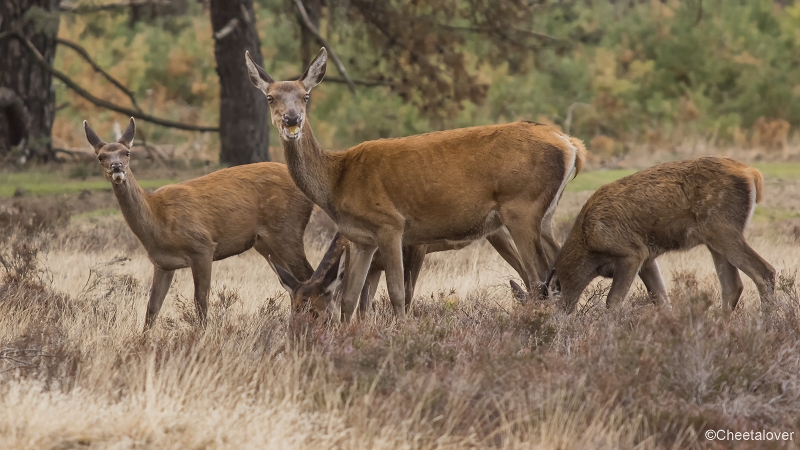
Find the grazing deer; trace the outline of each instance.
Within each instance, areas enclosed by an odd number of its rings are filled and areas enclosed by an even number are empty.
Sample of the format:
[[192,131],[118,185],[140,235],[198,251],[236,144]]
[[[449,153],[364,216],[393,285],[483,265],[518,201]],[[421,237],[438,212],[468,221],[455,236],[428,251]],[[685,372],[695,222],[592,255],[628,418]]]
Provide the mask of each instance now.
[[[273,265],[273,269],[278,275],[282,285],[289,292],[293,309],[300,311],[307,309],[317,316],[327,313],[331,317],[339,314],[338,306],[333,297],[340,288],[344,277],[348,272],[350,242],[341,233],[337,233],[311,278],[306,281],[299,281],[290,273],[278,264]],[[408,311],[412,301],[417,280],[426,254],[441,251],[461,249],[470,243],[443,243],[417,246],[407,246],[403,248],[403,260],[405,291],[405,309]],[[370,311],[384,265],[380,253],[376,252],[370,264],[366,280],[361,292],[358,311],[364,316]],[[515,259],[511,264],[516,270],[520,266]]]
[[[368,141],[341,153],[327,152],[315,138],[306,114],[306,106],[312,89],[323,80],[328,55],[323,47],[298,81],[277,82],[246,53],[246,61],[252,83],[264,93],[270,106],[272,123],[278,128],[290,174],[300,189],[327,213],[350,242],[350,260],[342,302],[344,318],[349,320],[354,312],[374,254],[379,249],[384,264],[390,300],[397,318],[405,317],[403,247],[452,242],[467,242],[487,237],[506,260],[513,259],[500,248],[516,248],[522,277],[529,291],[539,287],[550,264],[544,250],[542,240],[555,251],[559,248],[552,235],[551,222],[553,212],[568,180],[579,172],[584,160],[585,149],[582,142],[548,126],[527,122],[475,127],[430,133],[411,137]],[[496,243],[505,237],[494,233],[505,225],[513,242]]]
[[560,292],[566,311],[573,312],[584,289],[597,276],[614,278],[606,301],[609,307],[620,303],[626,296],[637,274],[658,304],[670,301],[655,258],[666,252],[688,249],[703,244],[710,250],[721,285],[724,310],[730,312],[735,308],[744,287],[737,270],[741,270],[756,283],[762,302],[772,301],[776,271],[752,249],[744,239],[743,232],[762,196],[762,177],[759,171],[728,158],[705,157],[657,165],[601,187],[590,197],[582,209],[556,261],[554,272],[547,284]]
[[303,235],[313,207],[312,203],[293,183],[285,165],[276,163],[258,163],[223,169],[179,184],[164,186],[150,194],[141,188],[129,168],[131,146],[135,132],[135,123],[133,118],[117,143],[104,143],[84,120],[86,138],[95,151],[106,178],[110,181],[124,218],[146,250],[155,268],[146,316],[145,331],[153,325],[168,291],[176,269],[191,267],[195,289],[194,300],[200,322],[205,324],[210,283],[212,262],[239,254],[253,247],[266,258],[270,258],[285,266],[297,278],[306,280],[312,276],[313,269],[306,259],[303,244]]

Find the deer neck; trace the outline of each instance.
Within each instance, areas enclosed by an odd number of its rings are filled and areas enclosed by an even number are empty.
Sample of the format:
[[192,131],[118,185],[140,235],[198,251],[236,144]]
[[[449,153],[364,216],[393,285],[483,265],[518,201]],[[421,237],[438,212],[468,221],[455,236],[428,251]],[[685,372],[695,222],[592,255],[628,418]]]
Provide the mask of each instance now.
[[123,216],[131,229],[137,237],[141,241],[145,248],[149,250],[155,238],[158,234],[155,217],[149,203],[151,194],[147,193],[138,183],[130,170],[128,170],[125,181],[119,184],[112,184],[113,190],[119,204]]
[[333,193],[334,181],[338,180],[341,170],[338,160],[333,153],[324,149],[314,136],[309,122],[307,119],[304,124],[300,139],[292,141],[281,139],[289,172],[294,182],[305,195],[332,217],[336,216],[333,210]]

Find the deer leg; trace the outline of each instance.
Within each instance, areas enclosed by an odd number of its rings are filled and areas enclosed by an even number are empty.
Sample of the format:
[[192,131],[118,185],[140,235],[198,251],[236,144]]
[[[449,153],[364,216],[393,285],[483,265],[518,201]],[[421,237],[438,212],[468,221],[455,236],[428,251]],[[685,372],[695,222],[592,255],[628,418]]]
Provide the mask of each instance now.
[[412,303],[416,284],[427,252],[427,246],[422,245],[420,246],[408,246],[403,249],[403,257],[405,298],[405,311],[408,312]]
[[532,209],[529,204],[505,205],[501,210],[501,219],[508,230],[520,256],[524,275],[523,279],[529,292],[540,287],[541,282],[546,278],[549,267],[542,244],[541,233],[541,218],[545,212],[546,206],[540,201],[536,201]]
[[774,300],[775,273],[775,269],[768,263],[750,247],[741,235],[726,238],[719,236],[709,246],[722,255],[732,264],[751,278],[758,288],[760,298],[762,302],[762,306]]
[[639,271],[639,276],[645,285],[646,289],[657,305],[669,304],[669,299],[663,278],[655,258],[652,258],[645,261]]
[[195,288],[194,299],[199,321],[202,326],[206,325],[207,321],[208,299],[211,281],[212,263],[213,259],[211,256],[201,255],[192,259],[191,264],[191,269]]
[[636,277],[642,264],[641,259],[632,257],[620,258],[615,261],[613,279],[610,291],[607,297],[607,307],[611,308],[619,304],[624,300],[628,293],[632,284]]
[[150,295],[147,308],[144,330],[146,331],[152,327],[158,315],[172,282],[175,270],[165,270],[158,267],[154,266],[154,272]]
[[273,239],[267,236],[259,235],[253,247],[265,258],[285,268],[299,281],[305,281],[311,278],[314,271],[307,259],[305,255],[302,237],[291,236],[283,240]]
[[359,315],[363,318],[367,316],[372,309],[372,305],[382,271],[379,269],[370,268],[367,275],[364,286],[363,286],[359,303]]
[[718,277],[720,281],[722,294],[723,306],[723,311],[728,314],[734,310],[742,294],[744,287],[737,268],[726,259],[723,255],[709,247]]
[[[342,315],[345,321],[350,321],[357,306],[370,266],[373,256],[376,250],[376,246],[366,246],[350,241],[350,257],[345,289],[342,298]],[[339,318],[332,317],[335,321]]]
[[507,263],[523,278],[526,276],[520,260],[519,254],[509,232],[506,227],[500,227],[502,228],[493,234],[487,236],[486,239]]
[[549,211],[542,220],[542,238],[545,245],[544,245],[546,252],[545,256],[547,260],[547,267],[550,268],[554,265],[555,260],[560,252],[561,247],[557,242],[553,234],[552,221],[553,213]]
[[395,315],[399,319],[405,318],[405,295],[402,242],[401,234],[393,229],[388,229],[378,233],[378,247],[384,263],[384,269],[386,277],[386,282],[389,295]]

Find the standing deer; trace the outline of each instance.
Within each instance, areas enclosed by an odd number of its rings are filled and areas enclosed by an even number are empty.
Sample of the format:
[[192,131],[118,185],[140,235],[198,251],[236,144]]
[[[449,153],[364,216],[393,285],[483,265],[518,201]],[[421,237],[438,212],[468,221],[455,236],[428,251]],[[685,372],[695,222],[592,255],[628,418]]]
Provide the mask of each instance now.
[[762,302],[770,302],[774,296],[775,270],[752,249],[744,239],[743,232],[762,196],[762,177],[759,171],[728,158],[706,157],[657,165],[601,187],[591,196],[582,209],[556,261],[554,272],[547,284],[560,292],[567,312],[573,312],[584,289],[597,276],[614,278],[606,301],[609,307],[620,303],[626,296],[637,273],[656,302],[660,304],[670,301],[655,258],[666,252],[682,250],[705,244],[711,253],[722,288],[723,308],[729,312],[735,308],[744,288],[737,269],[748,275],[757,286]]
[[266,258],[271,258],[283,265],[298,279],[305,280],[311,277],[313,270],[304,253],[303,235],[313,207],[312,203],[293,183],[285,165],[276,163],[260,163],[227,168],[179,184],[164,186],[150,194],[139,186],[129,168],[131,146],[135,132],[135,123],[133,118],[117,143],[104,143],[84,120],[86,138],[95,151],[106,178],[110,181],[124,218],[146,250],[154,268],[153,281],[146,314],[145,331],[153,325],[171,284],[175,270],[191,267],[195,289],[194,300],[200,322],[205,325],[211,276],[212,262],[239,254],[253,247]]
[[[374,253],[379,250],[384,263],[389,295],[396,318],[405,317],[403,246],[470,241],[486,236],[506,261],[514,258],[504,250],[516,246],[522,277],[529,291],[539,286],[549,265],[541,239],[556,251],[559,247],[552,236],[551,219],[561,194],[569,179],[579,171],[583,163],[585,150],[582,142],[548,126],[527,122],[465,128],[402,138],[368,141],[341,153],[327,152],[314,137],[306,112],[310,91],[321,82],[325,74],[327,55],[323,47],[298,81],[277,82],[245,53],[251,82],[265,94],[270,106],[272,122],[279,130],[290,175],[301,190],[327,213],[350,242],[350,259],[342,302],[344,318],[349,321],[355,309]],[[504,236],[494,232],[506,226],[513,242],[503,242]]]

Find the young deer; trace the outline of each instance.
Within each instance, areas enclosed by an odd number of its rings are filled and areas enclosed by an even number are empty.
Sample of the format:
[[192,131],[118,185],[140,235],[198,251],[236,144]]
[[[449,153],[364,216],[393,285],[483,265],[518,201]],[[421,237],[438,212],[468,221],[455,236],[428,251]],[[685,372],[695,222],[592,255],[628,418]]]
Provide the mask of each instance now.
[[[301,311],[307,309],[317,316],[325,314],[336,316],[340,313],[338,303],[334,301],[334,296],[342,287],[342,282],[348,272],[350,242],[341,233],[337,233],[311,278],[306,281],[299,281],[290,273],[278,264],[273,265],[273,269],[278,275],[282,285],[289,292],[293,309]],[[449,244],[445,243],[416,246],[407,246],[403,248],[403,259],[405,291],[405,309],[408,310],[412,302],[416,283],[426,254],[440,251],[457,250],[465,247],[468,243]],[[377,251],[371,262],[365,282],[361,292],[358,311],[363,316],[370,311],[384,265],[380,255]],[[517,270],[520,266],[515,260],[512,265]]]
[[601,187],[589,199],[582,209],[557,259],[549,285],[560,291],[567,312],[573,312],[584,289],[597,276],[614,278],[606,301],[609,307],[620,303],[625,297],[637,274],[658,304],[670,301],[655,258],[666,252],[682,250],[705,244],[711,253],[722,288],[723,308],[729,312],[736,307],[743,288],[737,269],[741,270],[756,283],[762,302],[772,301],[776,271],[752,249],[744,239],[743,232],[762,196],[762,177],[759,171],[728,158],[706,157],[657,165]]
[[201,177],[161,188],[150,194],[139,186],[129,168],[130,149],[135,133],[135,123],[132,117],[129,125],[117,143],[104,143],[84,120],[86,138],[95,151],[106,178],[110,181],[124,218],[146,250],[155,268],[146,316],[145,331],[153,325],[168,291],[176,269],[191,267],[195,288],[194,301],[200,321],[205,325],[210,284],[212,262],[239,254],[253,247],[266,258],[270,258],[285,266],[297,279],[306,280],[311,277],[313,270],[304,253],[303,235],[314,204],[293,184],[285,165],[276,163],[259,163],[223,169]]
[[[504,249],[517,247],[522,277],[528,289],[538,288],[550,265],[541,239],[553,249],[559,248],[552,235],[550,220],[565,185],[581,168],[585,150],[582,142],[548,126],[526,122],[458,129],[402,138],[368,141],[341,153],[325,151],[314,136],[305,112],[310,91],[324,78],[327,56],[324,47],[298,81],[277,82],[245,54],[251,80],[267,98],[270,105],[272,122],[279,130],[290,174],[299,188],[327,213],[350,242],[350,263],[342,302],[344,317],[349,320],[355,309],[375,251],[379,250],[384,262],[389,295],[396,317],[405,317],[404,273],[402,247],[449,242],[467,242],[487,237],[506,260],[513,259]],[[505,237],[494,233],[503,226],[507,228],[513,242],[496,243]]]

